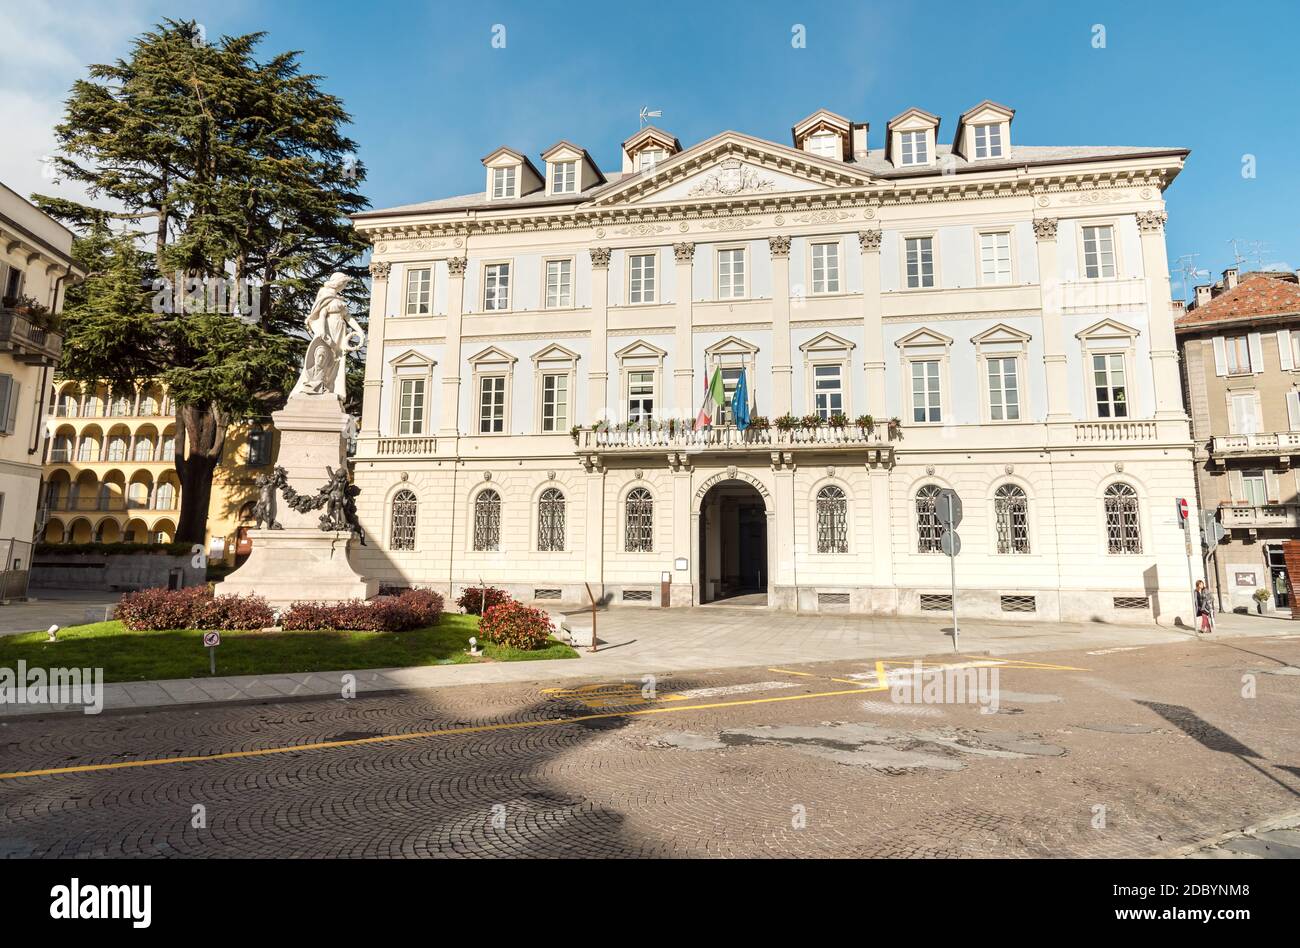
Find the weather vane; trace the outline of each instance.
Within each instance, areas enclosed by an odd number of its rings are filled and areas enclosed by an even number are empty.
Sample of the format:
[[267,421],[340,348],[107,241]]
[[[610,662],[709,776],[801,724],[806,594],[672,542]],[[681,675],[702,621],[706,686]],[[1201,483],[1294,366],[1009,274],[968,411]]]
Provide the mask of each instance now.
[[643,128],[651,118],[658,118],[662,116],[662,110],[650,110],[648,106],[643,106],[639,113],[640,125]]

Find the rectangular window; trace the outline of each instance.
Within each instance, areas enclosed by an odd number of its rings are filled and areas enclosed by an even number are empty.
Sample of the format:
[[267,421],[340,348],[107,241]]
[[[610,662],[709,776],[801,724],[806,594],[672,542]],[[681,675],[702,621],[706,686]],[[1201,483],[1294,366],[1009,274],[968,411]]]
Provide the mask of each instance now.
[[516,167],[497,168],[493,169],[493,192],[491,196],[495,199],[515,197],[516,173]]
[[975,126],[975,159],[1002,157],[1001,124],[988,124]]
[[1249,354],[1248,338],[1245,334],[1237,336],[1225,337],[1225,350],[1227,370],[1229,374],[1247,373],[1251,372],[1251,362]]
[[1093,377],[1098,418],[1128,418],[1124,357],[1122,353],[1094,354],[1092,358]]
[[935,285],[934,270],[933,238],[929,237],[906,238],[905,244],[906,256],[906,282],[908,288],[931,288]]
[[817,365],[813,367],[814,375],[814,406],[816,414],[824,421],[837,414],[843,414],[844,405],[843,394],[843,380],[842,365]]
[[745,297],[745,253],[743,248],[719,250],[717,255],[718,271],[718,299],[739,299]]
[[1254,392],[1232,394],[1231,399],[1231,408],[1230,429],[1233,434],[1254,434],[1259,432],[1259,427],[1256,408],[1256,396]]
[[724,405],[719,408],[717,413],[719,425],[734,425],[734,419],[732,409],[733,397],[735,393],[743,367],[739,365],[725,366],[720,367],[724,393]]
[[424,267],[407,269],[405,314],[409,316],[420,316],[429,315],[431,311],[431,268]]
[[553,193],[560,194],[577,193],[577,161],[567,161],[565,162],[558,162],[552,165],[553,183]]
[[634,423],[651,420],[654,414],[655,393],[654,388],[654,372],[649,370],[636,370],[628,373],[628,421]]
[[484,306],[485,311],[501,311],[508,310],[510,306],[510,265],[506,263],[488,265],[485,269]]
[[400,380],[399,413],[399,435],[418,435],[424,433],[425,397],[426,378],[409,378]]
[[1105,278],[1115,278],[1116,272],[1113,226],[1083,226],[1084,268],[1086,277],[1090,279]]
[[570,308],[573,304],[572,260],[554,260],[546,262],[546,308]]
[[637,160],[637,165],[638,171],[652,171],[658,163],[662,162],[667,156],[666,150],[661,148],[647,148],[638,153]]
[[834,132],[820,132],[809,136],[805,148],[810,153],[829,158],[841,158],[843,153],[842,138]]
[[990,419],[994,421],[1019,420],[1019,397],[1017,372],[1018,360],[1012,356],[987,359],[989,388]]
[[911,362],[912,378],[912,393],[913,421],[917,423],[941,422],[940,362],[936,360],[920,360]]
[[656,301],[656,254],[634,254],[629,256],[629,303],[652,303]]
[[504,376],[485,376],[480,379],[480,414],[479,433],[500,433],[504,432],[505,396],[506,380]]
[[983,284],[988,285],[1011,283],[1010,232],[980,234],[981,268]]
[[568,427],[568,374],[546,374],[542,380],[542,432],[547,433],[564,432]]
[[813,281],[813,293],[835,293],[840,291],[839,249],[838,241],[828,243],[816,243],[812,245]]
[[912,165],[925,164],[929,162],[927,135],[925,130],[900,133],[901,149],[901,165]]
[[1259,507],[1267,505],[1268,500],[1265,476],[1262,471],[1243,471],[1242,479],[1244,498],[1250,506]]

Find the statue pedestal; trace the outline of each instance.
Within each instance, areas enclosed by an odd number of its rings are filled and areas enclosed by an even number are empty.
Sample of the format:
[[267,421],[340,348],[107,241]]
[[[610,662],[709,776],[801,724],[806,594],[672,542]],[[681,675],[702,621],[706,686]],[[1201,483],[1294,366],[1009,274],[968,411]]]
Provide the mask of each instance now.
[[[295,511],[277,489],[276,521],[284,528],[249,530],[252,547],[248,560],[216,587],[216,594],[257,594],[279,609],[295,601],[331,602],[375,596],[379,581],[358,575],[349,562],[348,549],[358,542],[348,531],[321,530],[322,510]],[[346,469],[345,429],[349,421],[335,395],[298,395],[291,397],[284,408],[272,415],[280,436],[277,466],[284,469],[286,484],[302,496],[314,496],[327,482],[331,471]]]
[[348,549],[357,542],[347,531],[327,532],[312,527],[248,531],[253,546],[248,561],[215,588],[218,595],[237,594],[263,596],[273,608],[284,608],[296,601],[335,602],[351,599],[368,599],[377,593],[378,581],[358,575],[348,561]]

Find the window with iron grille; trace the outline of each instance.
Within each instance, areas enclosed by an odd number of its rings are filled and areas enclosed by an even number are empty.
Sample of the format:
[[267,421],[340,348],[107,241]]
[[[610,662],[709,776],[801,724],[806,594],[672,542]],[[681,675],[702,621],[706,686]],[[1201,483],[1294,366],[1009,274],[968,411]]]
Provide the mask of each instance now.
[[1113,597],[1113,607],[1117,609],[1148,609],[1150,604],[1149,597],[1143,596],[1122,596],[1118,597]]
[[481,492],[474,501],[474,542],[473,546],[475,551],[497,551],[500,547],[501,498],[496,491],[488,489]]
[[1021,595],[1002,595],[1000,599],[1000,607],[1002,612],[1036,612],[1036,597]]
[[404,489],[397,492],[392,501],[391,517],[390,550],[414,550],[417,509],[417,498],[411,490]]
[[952,598],[950,594],[922,594],[920,597],[920,608],[924,611],[949,611],[952,607]]
[[562,597],[562,590],[558,588],[534,588],[534,600],[560,600]]
[[563,551],[565,547],[565,498],[561,491],[555,488],[549,488],[543,492],[539,500],[538,519],[538,550],[544,552]]
[[1029,553],[1030,549],[1027,515],[1027,497],[1023,489],[1015,485],[1008,484],[999,487],[995,494],[995,505],[997,544],[997,553]]
[[625,505],[625,552],[653,552],[653,497],[646,488],[635,488],[627,494]]
[[839,486],[829,485],[818,491],[816,502],[817,526],[817,548],[819,553],[847,553],[847,499],[844,491]]
[[935,485],[926,485],[918,490],[915,501],[917,517],[918,553],[942,553],[941,539],[943,530],[938,518],[936,504],[941,489]]
[[1116,483],[1107,488],[1105,495],[1105,514],[1107,534],[1108,552],[1114,554],[1137,554],[1142,552],[1139,519],[1138,497],[1135,489],[1125,483]]
[[653,593],[649,590],[635,589],[627,589],[622,592],[622,600],[630,602],[651,602]]

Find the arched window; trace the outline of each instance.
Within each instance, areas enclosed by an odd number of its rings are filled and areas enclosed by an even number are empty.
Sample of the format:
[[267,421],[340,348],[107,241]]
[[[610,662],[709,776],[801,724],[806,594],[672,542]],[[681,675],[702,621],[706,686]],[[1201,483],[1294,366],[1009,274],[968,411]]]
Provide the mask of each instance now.
[[126,394],[118,393],[113,397],[111,411],[111,415],[121,417],[130,416],[132,412],[133,402]]
[[847,499],[844,491],[839,486],[829,485],[824,487],[818,492],[816,500],[817,535],[817,552],[822,553],[848,553],[847,532]]
[[150,488],[147,483],[140,481],[136,481],[129,484],[127,495],[127,506],[131,508],[136,508],[143,509],[148,507]]
[[99,488],[97,503],[97,509],[103,511],[111,509],[113,495],[113,491],[111,485],[107,483],[102,483]]
[[64,391],[59,397],[56,413],[58,416],[75,417],[79,416],[79,397],[75,391]]
[[162,482],[157,486],[155,494],[155,509],[164,510],[170,510],[175,509],[176,492],[174,485],[168,482]]
[[628,493],[625,504],[625,552],[653,552],[654,547],[653,526],[653,509],[654,503],[650,490],[638,486]]
[[1106,489],[1104,498],[1108,552],[1115,554],[1141,554],[1141,541],[1137,493],[1129,484],[1120,482],[1113,484]]
[[147,437],[143,437],[136,441],[134,448],[133,460],[142,462],[153,461],[154,448],[152,439]]
[[915,501],[917,515],[918,553],[942,553],[942,529],[937,514],[936,503],[941,489],[935,485],[926,485],[918,490]]
[[122,436],[114,436],[109,439],[107,460],[112,461],[123,461],[127,459],[128,447],[128,443],[126,438]]
[[1013,484],[1007,484],[998,488],[995,494],[995,515],[998,553],[1030,553],[1027,508],[1027,497],[1023,489]]
[[565,547],[566,508],[564,495],[557,488],[549,488],[540,495],[538,510],[538,551],[563,551]]
[[495,490],[485,489],[476,496],[474,507],[474,538],[473,547],[475,551],[497,551],[500,547],[501,498]]
[[72,439],[67,435],[58,435],[54,440],[50,456],[51,462],[66,462],[71,460],[72,448]]
[[173,461],[175,458],[175,436],[165,436],[161,443],[161,460],[166,461]]
[[408,489],[402,489],[395,494],[392,503],[391,517],[390,550],[414,550],[418,502],[414,493]]
[[89,436],[83,436],[79,446],[77,461],[89,462],[98,460],[99,448],[98,441]]

